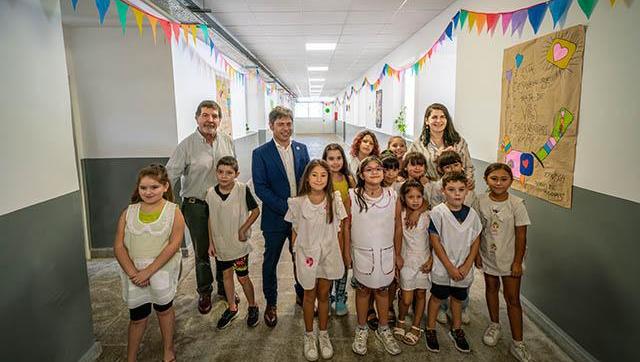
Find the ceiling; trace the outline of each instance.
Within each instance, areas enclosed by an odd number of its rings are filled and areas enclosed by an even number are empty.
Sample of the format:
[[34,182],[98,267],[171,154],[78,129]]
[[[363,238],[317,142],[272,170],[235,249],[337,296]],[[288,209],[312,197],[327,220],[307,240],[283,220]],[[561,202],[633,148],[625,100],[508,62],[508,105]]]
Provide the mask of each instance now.
[[[309,96],[309,78],[325,78],[320,96],[335,96],[382,58],[400,45],[451,4],[454,0],[194,0],[198,4],[204,1],[204,8],[212,9],[211,16],[275,73],[277,77],[299,96]],[[305,51],[306,42],[337,43],[334,51]],[[328,72],[308,72],[307,66],[328,66]]]

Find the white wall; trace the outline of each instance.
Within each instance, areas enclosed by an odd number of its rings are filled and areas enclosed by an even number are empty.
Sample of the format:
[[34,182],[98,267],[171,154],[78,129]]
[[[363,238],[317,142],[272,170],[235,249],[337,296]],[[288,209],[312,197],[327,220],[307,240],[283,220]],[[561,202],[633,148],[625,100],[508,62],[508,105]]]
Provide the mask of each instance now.
[[0,205],[0,216],[74,191],[79,189],[75,159],[69,90],[59,3],[55,1],[24,0],[11,3],[0,1],[0,42],[4,52],[0,60],[0,77],[2,84],[0,88],[0,163],[1,172],[0,187],[2,194]]
[[173,85],[175,96],[175,116],[177,124],[177,140],[179,142],[194,132],[197,126],[195,118],[195,112],[199,103],[204,100],[216,100],[216,93],[215,72],[213,62],[208,59],[208,57],[203,57],[198,50],[203,48],[204,44],[198,39],[198,49],[188,46],[181,42],[179,46],[175,46],[175,41],[172,42],[171,52],[173,71]]
[[246,84],[235,78],[230,79],[231,102],[232,124],[232,134],[234,139],[242,137],[246,134],[247,111],[246,96]]
[[[637,69],[640,52],[640,32],[637,28],[640,17],[640,4],[634,3],[629,9],[624,2],[618,2],[612,10],[608,1],[599,1],[589,21],[584,15],[574,0],[564,28],[579,24],[588,24],[586,35],[581,102],[574,179],[573,185],[640,203],[640,166],[640,154],[635,148],[640,129],[640,103],[637,98],[640,93],[640,73]],[[500,23],[493,38],[487,34],[479,35],[475,32],[458,32],[456,104],[456,126],[468,141],[472,157],[487,161],[496,161],[499,135],[502,60],[504,48],[535,38],[528,22],[521,37],[502,36]],[[523,8],[538,1],[493,1],[489,4],[484,1],[458,1],[455,5],[469,10],[494,11]],[[551,15],[547,14],[538,34],[553,32]]]
[[253,75],[247,78],[246,90],[247,90],[246,100],[247,104],[247,114],[250,130],[264,129],[267,116],[265,112],[265,99],[264,92],[257,77],[255,70],[251,70]]
[[335,123],[332,118],[306,118],[296,117],[295,122],[295,134],[312,134],[327,133],[327,134],[335,132]]
[[[65,40],[70,58],[70,71],[78,99],[73,101],[77,104],[79,122],[82,128],[82,158],[164,157],[168,157],[175,148],[177,141],[176,118],[176,105],[174,94],[171,49],[163,40],[163,35],[158,35],[158,43],[154,44],[150,36],[141,39],[131,27],[124,37],[119,27],[65,26]],[[38,52],[41,64],[43,52]],[[149,28],[145,34],[150,34]]]

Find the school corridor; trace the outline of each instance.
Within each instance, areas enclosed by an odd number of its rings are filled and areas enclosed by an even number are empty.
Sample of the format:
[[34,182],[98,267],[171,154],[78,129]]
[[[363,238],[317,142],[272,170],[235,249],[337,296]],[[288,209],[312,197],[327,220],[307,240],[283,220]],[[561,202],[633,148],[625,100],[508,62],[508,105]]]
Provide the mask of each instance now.
[[[469,183],[461,180],[469,191],[474,181],[476,195],[491,192],[484,173],[488,166],[499,161],[512,184],[506,188],[531,221],[508,228],[510,232],[526,226],[526,249],[521,232],[517,238],[525,265],[520,291],[524,320],[524,344],[535,361],[636,361],[640,333],[640,289],[632,286],[640,273],[638,233],[635,228],[640,218],[640,101],[640,30],[640,1],[490,0],[0,0],[0,283],[0,334],[2,361],[126,361],[130,312],[123,298],[122,269],[114,256],[124,248],[114,248],[120,214],[131,205],[141,206],[138,173],[147,166],[167,173],[169,159],[184,160],[171,183],[175,196],[208,211],[206,191],[217,183],[213,162],[235,153],[239,180],[253,189],[252,154],[258,147],[283,137],[264,168],[281,167],[286,180],[269,175],[290,196],[299,184],[290,180],[305,169],[269,116],[276,109],[292,118],[292,140],[306,144],[311,159],[320,158],[327,143],[339,143],[347,153],[345,162],[361,161],[374,150],[385,151],[393,139],[423,155],[425,172],[413,178],[433,187],[442,180],[436,162],[444,151],[459,158]],[[174,233],[170,282],[175,281],[179,249],[182,265],[175,298],[175,352],[177,361],[303,361],[303,309],[296,305],[292,258],[284,247],[278,266],[278,324],[274,329],[265,326],[262,271],[265,243],[258,220],[251,229],[249,269],[260,314],[256,328],[246,327],[247,301],[236,279],[240,315],[224,331],[215,328],[228,303],[215,296],[209,314],[199,314],[195,256],[189,230]],[[348,316],[330,315],[329,330],[337,361],[515,361],[511,347],[523,345],[512,339],[505,302],[500,293],[501,338],[494,348],[482,343],[489,320],[483,274],[477,270],[470,291],[470,324],[463,325],[472,353],[459,353],[447,333],[449,325],[437,323],[440,353],[428,352],[424,333],[415,347],[399,342],[402,353],[392,357],[373,333],[369,334],[367,355],[361,358],[352,351],[356,323],[355,292],[348,282]],[[162,341],[157,315],[153,312],[137,358],[142,362],[163,360]],[[496,207],[476,216],[486,231],[512,219]],[[520,269],[513,245],[514,256],[502,264]],[[128,274],[130,284],[141,272],[136,265]],[[163,202],[164,193],[156,193],[156,206]]]

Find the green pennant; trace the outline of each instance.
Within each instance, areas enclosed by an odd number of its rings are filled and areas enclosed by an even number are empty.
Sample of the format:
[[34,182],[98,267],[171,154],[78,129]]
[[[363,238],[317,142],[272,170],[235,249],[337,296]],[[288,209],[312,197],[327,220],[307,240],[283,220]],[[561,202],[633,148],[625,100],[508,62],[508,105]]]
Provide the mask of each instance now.
[[591,15],[598,1],[599,0],[577,0],[578,3],[580,7],[587,17],[589,19]]
[[120,21],[122,28],[122,30],[124,35],[126,28],[126,23],[127,13],[129,6],[128,4],[123,2],[119,0],[115,0]]
[[463,29],[468,16],[468,11],[466,10],[461,10],[460,13],[460,29]]

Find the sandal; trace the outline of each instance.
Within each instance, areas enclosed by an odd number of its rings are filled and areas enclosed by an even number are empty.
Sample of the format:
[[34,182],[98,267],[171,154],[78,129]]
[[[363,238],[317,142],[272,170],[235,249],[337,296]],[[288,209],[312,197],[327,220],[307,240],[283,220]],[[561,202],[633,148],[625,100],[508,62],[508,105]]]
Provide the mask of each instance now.
[[405,330],[405,323],[406,322],[398,320],[400,321],[397,321],[396,325],[393,329],[393,334],[395,338],[401,341],[404,339],[406,331]]
[[419,340],[420,340],[423,330],[417,327],[413,326],[412,326],[410,330],[405,334],[403,339],[401,340],[406,344],[412,346],[416,345]]
[[378,329],[379,320],[378,319],[375,309],[369,309],[367,317],[367,324],[369,328],[370,329],[374,331]]

